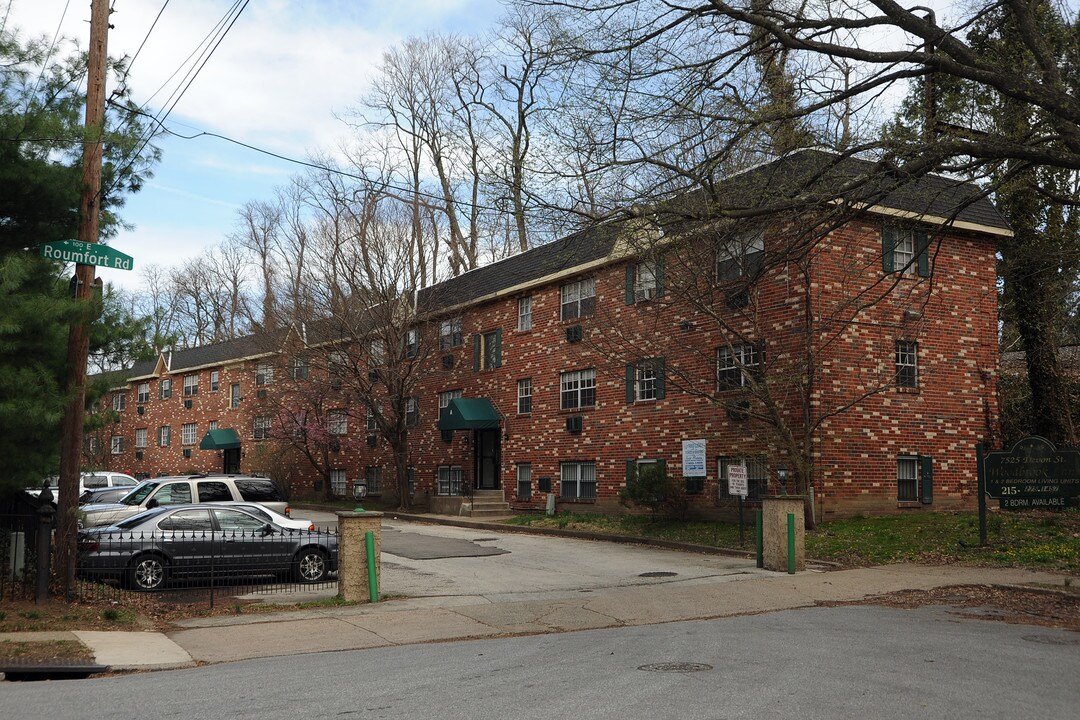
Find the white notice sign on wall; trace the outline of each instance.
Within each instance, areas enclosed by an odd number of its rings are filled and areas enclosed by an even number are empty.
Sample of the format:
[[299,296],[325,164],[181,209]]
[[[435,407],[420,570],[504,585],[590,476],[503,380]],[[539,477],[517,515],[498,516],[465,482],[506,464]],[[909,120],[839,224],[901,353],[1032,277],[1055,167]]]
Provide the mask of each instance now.
[[683,440],[683,477],[706,477],[706,441],[702,439],[698,440]]

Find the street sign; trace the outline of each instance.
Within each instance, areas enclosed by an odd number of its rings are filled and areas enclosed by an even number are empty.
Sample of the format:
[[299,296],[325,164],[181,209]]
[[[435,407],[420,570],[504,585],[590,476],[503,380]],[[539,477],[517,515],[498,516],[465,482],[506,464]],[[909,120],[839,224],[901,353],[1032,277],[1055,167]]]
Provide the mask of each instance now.
[[983,460],[985,492],[990,497],[999,499],[1001,509],[1039,509],[1062,508],[1075,505],[1080,497],[1080,452],[1073,450],[1059,450],[1048,440],[1034,435],[1018,441],[1008,452],[996,451],[987,453]]
[[133,270],[133,258],[110,247],[96,243],[85,243],[75,240],[62,240],[40,244],[40,255],[44,258],[57,261],[96,266],[114,269]]
[[744,499],[748,494],[748,475],[746,465],[729,465],[727,469],[728,473],[728,491],[729,495],[738,496]]

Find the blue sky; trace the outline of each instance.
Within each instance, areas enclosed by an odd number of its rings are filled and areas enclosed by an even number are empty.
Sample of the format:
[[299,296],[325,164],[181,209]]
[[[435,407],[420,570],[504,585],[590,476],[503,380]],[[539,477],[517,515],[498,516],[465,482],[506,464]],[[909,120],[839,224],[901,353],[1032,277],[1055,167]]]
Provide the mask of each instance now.
[[[357,103],[384,51],[407,37],[442,31],[468,33],[487,29],[503,11],[498,0],[252,0],[167,119],[166,125],[175,132],[191,135],[210,131],[301,161],[317,150],[333,151],[349,132],[336,116]],[[136,290],[143,284],[139,268],[152,264],[171,267],[220,243],[236,226],[237,212],[247,201],[272,199],[274,190],[303,168],[216,138],[181,139],[167,136],[157,140],[163,159],[142,191],[129,198],[121,216],[135,228],[121,233],[109,244],[135,258],[135,272],[99,269],[104,281]],[[128,77],[135,100],[155,113],[175,89],[184,72],[169,80],[233,4],[233,0],[113,0],[109,46],[110,56],[133,55],[146,39]],[[88,45],[89,0],[13,0],[7,28],[18,27],[23,35],[52,37],[56,32],[77,38],[81,49]],[[166,6],[151,34],[147,35],[162,6]]]

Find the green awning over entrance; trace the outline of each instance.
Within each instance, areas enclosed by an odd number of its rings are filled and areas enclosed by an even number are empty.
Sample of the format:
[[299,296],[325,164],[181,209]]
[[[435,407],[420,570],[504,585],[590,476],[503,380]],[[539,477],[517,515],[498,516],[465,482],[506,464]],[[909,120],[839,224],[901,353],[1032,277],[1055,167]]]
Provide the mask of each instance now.
[[438,425],[440,430],[498,429],[500,422],[500,416],[489,399],[485,398],[455,398],[450,401],[448,406],[441,411]]
[[240,439],[237,433],[233,428],[209,430],[199,443],[199,449],[206,450],[215,450],[234,449],[240,447]]

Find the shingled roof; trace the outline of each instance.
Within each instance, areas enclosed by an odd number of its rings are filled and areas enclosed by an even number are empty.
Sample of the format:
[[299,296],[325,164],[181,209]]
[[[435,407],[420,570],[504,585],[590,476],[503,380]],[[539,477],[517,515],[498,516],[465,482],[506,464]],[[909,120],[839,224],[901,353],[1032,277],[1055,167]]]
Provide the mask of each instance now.
[[[736,174],[721,183],[713,201],[722,214],[820,206],[824,202],[841,201],[861,207],[870,206],[1008,231],[1008,224],[977,186],[937,175],[927,175],[912,180],[881,170],[881,166],[872,161],[810,148]],[[616,260],[616,243],[627,223],[612,220],[444,281],[418,292],[417,309],[423,314],[437,314],[441,309],[458,307],[571,269],[589,266],[609,258]],[[170,366],[172,373],[268,354],[281,344],[283,330],[276,336],[252,335],[207,346],[173,351]],[[717,208],[708,204],[701,193],[691,193],[671,203],[681,211],[701,217],[715,217]],[[153,376],[156,360],[137,363],[129,372],[132,379]],[[321,340],[328,340],[329,328],[320,329]]]

